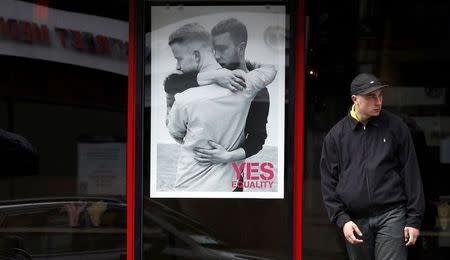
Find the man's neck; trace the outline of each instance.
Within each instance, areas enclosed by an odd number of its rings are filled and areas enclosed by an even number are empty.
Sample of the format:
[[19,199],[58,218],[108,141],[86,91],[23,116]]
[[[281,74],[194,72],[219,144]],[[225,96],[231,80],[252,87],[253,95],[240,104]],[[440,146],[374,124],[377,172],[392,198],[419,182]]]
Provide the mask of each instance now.
[[352,108],[352,116],[355,117],[356,120],[364,124],[366,124],[370,117],[362,115],[359,111],[357,106],[355,105],[353,105]]
[[204,72],[212,70],[216,70],[221,68],[220,64],[213,58],[213,59],[206,62],[201,65],[200,68],[199,72]]
[[245,60],[242,60],[239,65],[238,69],[240,69],[246,72],[248,72],[247,64],[246,64]]
[[241,60],[243,61],[235,62],[230,64],[224,65],[224,67],[230,70],[235,70],[239,69],[245,71],[245,72],[249,72],[247,65],[245,61],[246,60]]
[[370,117],[371,116],[366,116],[361,114],[358,110],[359,109],[356,109],[356,113],[358,118],[361,123],[366,124]]

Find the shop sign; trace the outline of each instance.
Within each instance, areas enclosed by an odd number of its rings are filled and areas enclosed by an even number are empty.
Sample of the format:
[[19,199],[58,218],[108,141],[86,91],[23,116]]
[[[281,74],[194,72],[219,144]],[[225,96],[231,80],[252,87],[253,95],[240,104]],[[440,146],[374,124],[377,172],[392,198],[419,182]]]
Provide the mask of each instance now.
[[46,9],[45,15],[32,16],[34,10],[40,5],[12,0],[5,0],[0,2],[0,54],[6,55],[40,59],[77,65],[127,75],[128,67],[128,23],[124,21],[49,8]]

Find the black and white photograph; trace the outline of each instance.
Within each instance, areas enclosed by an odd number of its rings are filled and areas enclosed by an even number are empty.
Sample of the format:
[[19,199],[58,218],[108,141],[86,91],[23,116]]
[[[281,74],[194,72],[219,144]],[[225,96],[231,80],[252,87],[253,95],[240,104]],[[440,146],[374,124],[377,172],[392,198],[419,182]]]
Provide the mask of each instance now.
[[284,6],[151,6],[150,32],[145,35],[149,58],[145,70],[149,81],[146,85],[146,106],[150,108],[150,196],[156,198],[284,198],[284,164],[286,33],[286,11]]

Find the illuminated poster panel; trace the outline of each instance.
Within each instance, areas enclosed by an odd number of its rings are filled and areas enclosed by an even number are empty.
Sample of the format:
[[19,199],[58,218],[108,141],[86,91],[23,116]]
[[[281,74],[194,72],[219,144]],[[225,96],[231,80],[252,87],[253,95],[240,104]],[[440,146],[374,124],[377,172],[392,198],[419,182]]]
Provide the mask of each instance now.
[[146,36],[149,57],[146,68],[150,81],[145,104],[151,109],[150,146],[150,197],[201,198],[283,198],[284,192],[285,75],[286,39],[286,11],[284,6],[152,6],[150,19],[151,31]]

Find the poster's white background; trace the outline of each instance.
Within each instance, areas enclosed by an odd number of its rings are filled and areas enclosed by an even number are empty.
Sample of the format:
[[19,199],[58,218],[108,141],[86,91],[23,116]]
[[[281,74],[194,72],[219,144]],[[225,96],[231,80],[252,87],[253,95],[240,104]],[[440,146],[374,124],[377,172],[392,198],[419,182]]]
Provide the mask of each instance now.
[[[158,7],[151,7],[151,33],[146,34],[146,45],[151,48],[151,66],[146,66],[146,74],[151,74],[151,83],[146,90],[146,105],[151,107],[151,197],[234,197],[283,198],[284,144],[285,52],[286,48],[285,43],[286,22],[285,7],[281,6],[226,6],[204,7],[200,6],[190,7]],[[176,61],[173,57],[168,41],[169,34],[184,24],[196,22],[202,25],[209,31],[220,21],[228,18],[235,18],[247,25],[248,39],[246,51],[246,59],[252,62],[275,65],[277,71],[277,75],[274,81],[267,87],[270,95],[270,107],[267,128],[268,135],[264,148],[257,156],[270,153],[273,160],[276,164],[276,175],[278,180],[274,189],[268,192],[218,193],[205,193],[199,192],[178,193],[171,192],[171,186],[177,171],[164,172],[161,166],[162,161],[173,158],[165,158],[168,151],[162,151],[161,147],[172,144],[175,148],[177,144],[169,134],[165,125],[166,111],[166,97],[163,85],[164,79],[176,69]],[[176,167],[176,159],[168,163]]]

